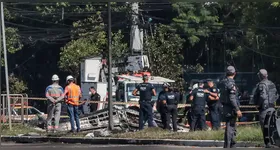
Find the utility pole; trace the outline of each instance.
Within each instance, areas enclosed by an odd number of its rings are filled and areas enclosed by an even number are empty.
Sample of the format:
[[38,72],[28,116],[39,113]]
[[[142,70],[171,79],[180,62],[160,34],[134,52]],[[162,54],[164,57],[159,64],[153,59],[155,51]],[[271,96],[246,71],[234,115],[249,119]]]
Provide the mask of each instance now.
[[[1,81],[2,77],[2,45],[1,38],[2,40],[1,26],[1,22],[2,22],[0,18],[0,119],[1,117],[0,124],[0,146],[1,148],[1,144],[2,128],[2,94],[1,96],[2,92],[1,94],[2,90],[2,79]],[[2,12],[1,13],[2,15]]]
[[139,29],[139,25],[138,27],[139,21],[139,16],[138,18],[139,11],[139,7],[138,2],[134,2],[131,4],[132,14],[132,24],[131,29],[130,46],[131,52],[132,54],[141,52],[141,55],[143,55],[143,29]]
[[112,41],[111,43],[112,38],[111,31],[111,5],[109,1],[108,3],[108,49],[109,51],[108,66],[109,64],[108,69],[109,76],[108,83],[108,96],[109,118],[109,130],[113,130],[114,126],[113,121],[113,112],[112,95],[112,51],[111,47]]
[[8,105],[7,110],[8,108],[9,124],[9,128],[11,131],[12,127],[11,123],[11,119],[10,98],[9,85],[8,76],[8,69],[7,54],[6,43],[5,32],[4,17],[4,13],[3,2],[1,2],[1,17],[2,25],[3,41],[4,54],[5,64],[5,71],[6,81],[6,85],[7,95]]

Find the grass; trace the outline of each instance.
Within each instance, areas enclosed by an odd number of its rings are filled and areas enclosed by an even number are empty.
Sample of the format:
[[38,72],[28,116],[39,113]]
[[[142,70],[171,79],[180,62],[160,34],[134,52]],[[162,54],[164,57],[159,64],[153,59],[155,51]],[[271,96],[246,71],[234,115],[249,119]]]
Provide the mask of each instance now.
[[7,124],[2,124],[2,129],[1,134],[4,135],[16,136],[20,134],[27,134],[33,132],[33,133],[37,133],[41,135],[42,135],[42,132],[39,131],[34,129],[34,127],[30,127],[26,125],[20,124],[21,123],[17,124],[12,124],[12,128],[11,132],[9,129],[9,125]]
[[[134,132],[119,134],[112,135],[112,137],[117,138],[123,138],[144,139],[174,139],[203,140],[223,140],[224,136],[224,130],[214,131],[199,131],[188,133],[175,133],[163,130],[164,129],[158,128],[148,128],[146,129],[138,132]],[[238,127],[237,132],[237,140],[239,141],[243,141],[262,142],[263,140],[262,133],[260,127],[258,126],[244,126],[242,127]]]
[[[223,140],[224,134],[224,130],[214,131],[199,131],[188,133],[175,133],[164,130],[160,128],[147,128],[147,129],[140,131],[136,132],[120,133],[111,135],[112,138],[121,138],[144,139],[172,139],[193,140]],[[263,140],[262,133],[260,127],[256,125],[250,126],[242,126],[238,127],[237,132],[237,140],[239,141],[262,142]],[[25,125],[19,124],[14,124],[12,125],[12,129],[10,132],[8,124],[4,124],[2,127],[2,135],[6,135],[15,136],[21,134],[26,134],[32,132],[39,133],[37,134],[43,135],[47,135],[46,133],[38,131],[31,127]],[[56,137],[83,137],[88,133],[84,133],[72,134],[60,132],[60,133],[47,134],[49,135],[47,136]]]

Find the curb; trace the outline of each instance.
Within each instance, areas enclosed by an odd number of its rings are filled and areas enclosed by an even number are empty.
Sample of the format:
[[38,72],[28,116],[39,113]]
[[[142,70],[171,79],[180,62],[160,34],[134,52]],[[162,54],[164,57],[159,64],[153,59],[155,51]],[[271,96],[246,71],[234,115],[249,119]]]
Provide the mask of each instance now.
[[[125,145],[130,144],[139,145],[169,145],[188,146],[209,147],[219,147],[223,146],[224,142],[223,141],[207,140],[183,140],[161,139],[130,139],[120,138],[122,139],[116,138],[91,138],[69,137],[56,137],[36,136],[2,136],[1,139],[4,142],[28,143],[40,143],[44,142],[57,143],[68,143],[95,144],[104,144]],[[237,147],[260,147],[260,145],[256,143],[244,142],[239,141],[241,142],[237,142]]]

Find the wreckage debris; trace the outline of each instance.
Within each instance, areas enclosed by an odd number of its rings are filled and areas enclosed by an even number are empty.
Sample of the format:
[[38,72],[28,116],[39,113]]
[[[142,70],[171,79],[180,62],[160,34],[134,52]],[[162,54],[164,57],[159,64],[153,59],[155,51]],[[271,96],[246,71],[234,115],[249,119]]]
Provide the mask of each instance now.
[[[95,131],[92,133],[90,133],[85,136],[88,137],[93,137],[108,136],[112,133],[107,130],[109,121],[109,113],[108,109],[102,109],[104,110],[97,111],[90,115],[84,116],[80,118],[81,130],[82,131]],[[139,113],[137,110],[115,106],[113,108],[113,120],[114,124],[115,132],[134,132],[138,130],[139,125],[138,121],[139,117]],[[69,121],[65,122],[60,123],[60,131],[69,131],[71,130],[71,126]],[[160,127],[162,126],[161,122],[160,117],[157,113],[154,113],[154,121],[156,125]],[[185,127],[178,125],[178,132],[189,132],[187,131],[190,130]]]

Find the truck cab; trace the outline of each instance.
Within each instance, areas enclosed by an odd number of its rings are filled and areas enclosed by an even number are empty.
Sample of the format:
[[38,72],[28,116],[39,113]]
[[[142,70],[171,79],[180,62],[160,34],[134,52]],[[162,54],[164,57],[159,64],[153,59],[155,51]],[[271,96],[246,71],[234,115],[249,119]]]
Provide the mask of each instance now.
[[[141,97],[132,95],[133,90],[137,87],[137,85],[143,82],[142,77],[131,76],[127,75],[122,75],[117,77],[122,78],[117,81],[116,97],[116,101],[119,102],[126,102],[124,103],[131,102],[138,102],[139,100],[139,98]],[[149,79],[149,83],[153,84],[153,85],[155,88],[156,92],[156,96],[154,96],[152,97],[152,101],[156,101],[158,99],[158,95],[162,90],[162,84],[165,82],[169,83],[173,83],[176,81],[165,78],[157,76],[150,76]],[[124,106],[127,108],[138,106],[138,103],[136,104],[131,104],[121,105]]]

